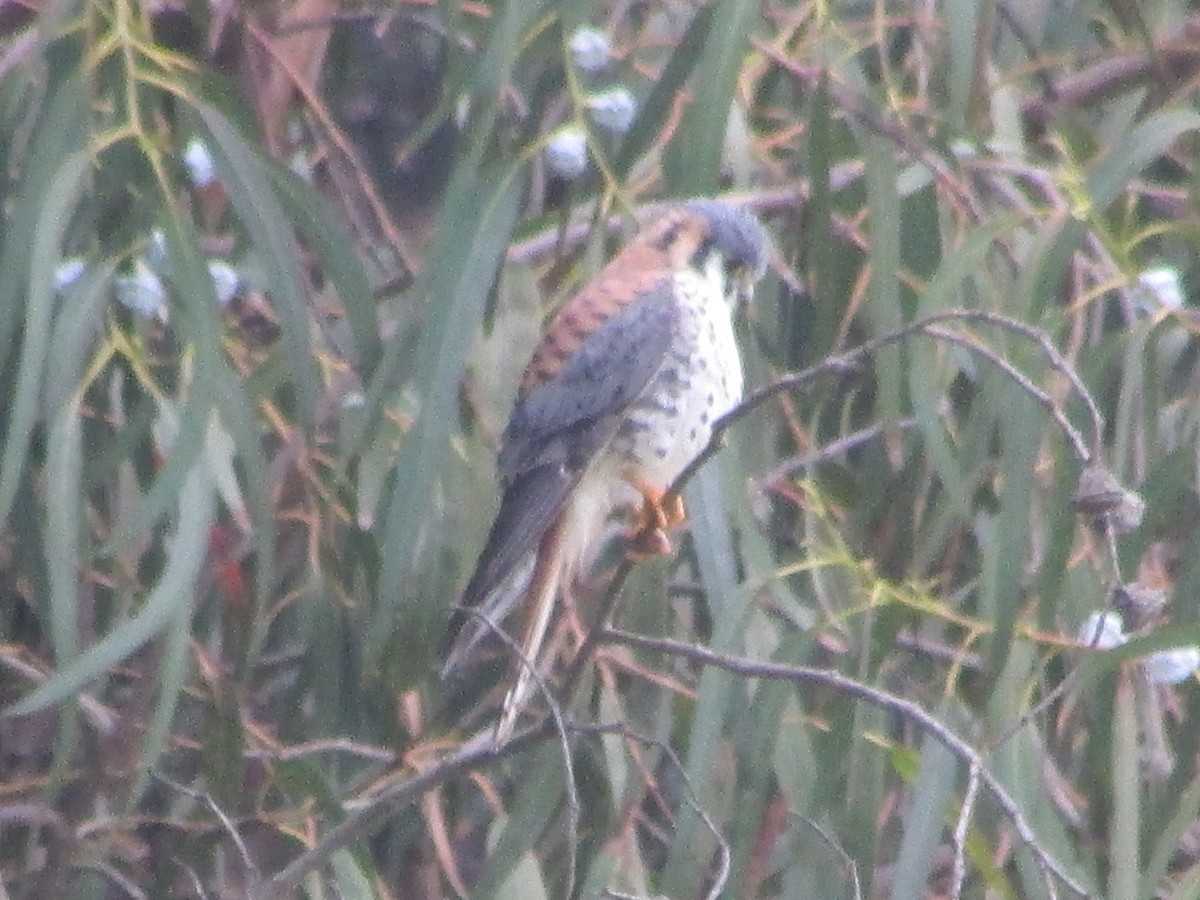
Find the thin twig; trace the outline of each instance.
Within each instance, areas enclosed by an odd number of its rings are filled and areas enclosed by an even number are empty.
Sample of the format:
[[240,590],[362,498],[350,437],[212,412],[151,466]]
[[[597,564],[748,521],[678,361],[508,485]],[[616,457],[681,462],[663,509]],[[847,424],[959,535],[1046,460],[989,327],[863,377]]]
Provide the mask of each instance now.
[[970,821],[978,791],[980,780],[980,768],[973,763],[968,766],[968,781],[959,815],[953,835],[954,858],[951,897],[955,900],[960,900],[966,877],[966,848]]
[[1088,448],[1081,434],[1071,423],[1058,403],[1044,391],[1036,386],[1027,376],[993,350],[975,339],[949,329],[932,326],[924,330],[925,334],[965,348],[985,358],[1012,380],[1052,417],[1074,447],[1076,457],[1085,461],[1091,457]]
[[[866,361],[883,349],[921,333],[925,333],[939,324],[952,321],[982,322],[1008,330],[1032,341],[1041,351],[1053,369],[1066,377],[1087,408],[1091,422],[1091,443],[1084,442],[1073,425],[1064,431],[1078,459],[1085,464],[1091,460],[1103,437],[1103,419],[1092,395],[1069,363],[1040,329],[1002,314],[979,310],[951,309],[922,318],[857,346],[850,350],[828,357],[821,362],[804,370],[782,376],[747,396],[736,408],[715,422],[712,438],[707,446],[678,478],[671,492],[676,492],[721,446],[726,432],[735,424],[769,400],[780,394],[804,388],[822,378],[854,372],[862,368]],[[1065,418],[1055,417],[1055,423],[1061,425]]]
[[209,792],[195,789],[175,781],[159,772],[152,772],[154,778],[171,789],[204,803],[215,815],[237,850],[248,878],[252,890],[262,881],[261,876],[247,847],[236,826]]
[[[576,862],[581,811],[569,742],[569,727],[548,686],[534,668],[533,673],[535,685],[548,701],[549,713],[540,723],[497,744],[490,729],[482,730],[432,767],[403,781],[392,784],[359,805],[351,801],[347,802],[347,816],[316,844],[301,854],[283,869],[248,893],[249,900],[271,900],[285,890],[295,886],[307,873],[325,865],[338,850],[371,833],[402,809],[441,785],[460,776],[519,754],[553,734],[558,737],[564,761],[564,777],[570,818],[568,876],[569,893],[573,893],[576,879]],[[511,637],[485,614],[472,608],[469,613],[494,632],[525,665],[531,665]]]
[[1029,849],[1044,872],[1051,873],[1079,897],[1090,897],[1087,891],[1038,840],[1020,808],[1001,783],[987,770],[982,757],[974,747],[913,701],[865,684],[838,672],[812,667],[755,661],[668,639],[652,638],[607,627],[599,639],[604,642],[674,655],[702,665],[710,665],[743,677],[790,681],[799,684],[816,684],[868,703],[900,716],[934,738],[965,763],[977,769],[982,783],[1009,819],[1022,843]]
[[345,819],[329,830],[320,842],[302,853],[284,868],[262,883],[258,890],[248,893],[249,900],[273,900],[295,886],[310,872],[326,864],[338,850],[373,832],[387,820],[431,790],[457,777],[506,760],[536,745],[554,733],[553,724],[548,716],[539,725],[513,736],[501,747],[494,746],[489,731],[481,732],[430,768],[403,781],[392,784],[373,797],[370,803],[349,812]]
[[[703,807],[682,763],[675,751],[669,745],[658,739],[640,734],[623,723],[616,723],[573,726],[573,730],[582,734],[603,734],[616,735],[655,748],[665,755],[671,764],[677,771],[685,791],[687,803],[696,813],[716,841],[719,859],[718,869],[704,900],[717,900],[727,883],[731,869],[731,856],[730,849],[719,828]],[[607,889],[607,896],[624,899],[625,895]]]
[[914,429],[920,425],[918,418],[910,417],[895,423],[879,423],[861,429],[822,446],[810,453],[800,456],[788,458],[766,473],[756,478],[757,483],[764,486],[773,485],[800,470],[807,469],[840,456],[859,446],[881,437],[891,428],[903,431]]
[[824,843],[838,855],[843,865],[849,873],[851,878],[855,900],[863,900],[862,888],[857,864],[842,845],[818,823],[809,817],[792,812],[793,816],[817,833]]

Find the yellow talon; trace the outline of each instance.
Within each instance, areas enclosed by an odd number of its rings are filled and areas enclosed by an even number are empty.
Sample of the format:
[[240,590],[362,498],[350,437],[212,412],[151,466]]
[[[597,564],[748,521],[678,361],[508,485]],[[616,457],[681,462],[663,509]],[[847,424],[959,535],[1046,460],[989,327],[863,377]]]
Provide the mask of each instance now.
[[643,504],[635,511],[630,529],[626,533],[627,542],[626,554],[629,559],[639,561],[671,553],[671,544],[665,532],[686,520],[685,506],[681,496],[644,483],[632,473],[627,473],[626,477],[630,484],[636,488],[643,498]]

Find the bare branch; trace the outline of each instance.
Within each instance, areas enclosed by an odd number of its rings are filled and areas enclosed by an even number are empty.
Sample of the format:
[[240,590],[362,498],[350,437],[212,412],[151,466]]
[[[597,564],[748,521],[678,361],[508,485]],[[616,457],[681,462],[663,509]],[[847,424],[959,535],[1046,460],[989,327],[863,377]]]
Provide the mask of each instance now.
[[524,657],[516,643],[499,624],[477,609],[466,609],[468,613],[478,619],[504,643],[522,665],[530,667],[535,685],[547,701],[549,713],[533,728],[497,742],[491,729],[482,730],[428,770],[391,785],[360,804],[349,802],[347,816],[318,842],[265,882],[261,882],[248,895],[251,900],[270,900],[286,889],[295,886],[309,872],[326,864],[336,851],[373,832],[403,808],[439,786],[460,776],[511,757],[538,744],[552,734],[557,736],[562,753],[569,819],[568,836],[568,894],[573,893],[577,874],[575,870],[581,809],[570,748],[569,727],[555,698],[531,660]]
[[252,889],[261,882],[261,876],[244,841],[235,825],[209,792],[197,790],[173,780],[159,772],[153,772],[154,776],[159,782],[176,791],[203,802],[214,814],[236,847]]
[[[1090,441],[1085,441],[1055,403],[1023,376],[1019,376],[1018,383],[1033,388],[1032,397],[1043,406],[1047,400],[1054,420],[1063,430],[1077,458],[1084,463],[1091,461],[1103,438],[1103,419],[1093,397],[1074,369],[1044,332],[1033,326],[1001,314],[978,310],[952,309],[931,315],[861,344],[855,348],[829,357],[808,369],[782,376],[747,396],[736,408],[716,421],[712,439],[707,447],[681,474],[671,491],[676,492],[722,445],[724,434],[737,422],[777,395],[804,388],[823,378],[855,372],[861,369],[867,360],[883,349],[922,333],[945,339],[953,333],[935,327],[940,323],[958,321],[987,323],[1010,331],[1034,342],[1054,370],[1065,376],[1088,410],[1091,428]],[[980,345],[960,337],[957,341],[979,353]],[[1018,373],[1006,362],[1002,370],[1011,375]],[[994,363],[1000,360],[993,352],[985,356]]]
[[1051,873],[1079,897],[1091,896],[1038,840],[1016,802],[998,780],[987,770],[982,755],[970,744],[914,702],[860,682],[838,672],[811,667],[750,660],[667,639],[651,638],[607,627],[601,637],[602,641],[679,656],[701,665],[710,665],[743,677],[790,681],[799,684],[816,684],[868,703],[900,716],[934,738],[966,764],[978,770],[980,780],[1011,822],[1021,841],[1031,852],[1044,872]]
[[555,732],[552,721],[548,716],[540,725],[513,736],[502,746],[494,746],[489,731],[480,732],[432,767],[405,780],[393,783],[377,794],[365,805],[349,812],[344,820],[332,828],[319,843],[304,852],[248,895],[251,900],[272,900],[298,884],[306,874],[328,863],[336,851],[372,833],[403,808],[417,801],[426,793],[451,780],[501,762],[535,746]]

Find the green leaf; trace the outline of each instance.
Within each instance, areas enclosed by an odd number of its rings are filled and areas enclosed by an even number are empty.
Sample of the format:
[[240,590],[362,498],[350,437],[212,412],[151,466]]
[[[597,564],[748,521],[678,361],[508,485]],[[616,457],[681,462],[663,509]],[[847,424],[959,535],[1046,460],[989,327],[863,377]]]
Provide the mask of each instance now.
[[8,427],[0,460],[0,524],[7,520],[21,480],[43,386],[45,361],[49,342],[54,299],[54,272],[61,258],[60,247],[63,235],[70,223],[89,164],[87,153],[79,152],[67,158],[54,174],[53,183],[42,200],[41,211],[34,226],[21,354],[16,384],[13,389]]
[[946,39],[950,59],[947,75],[947,81],[950,93],[949,116],[951,129],[964,129],[972,118],[973,104],[979,99],[973,96],[973,90],[978,86],[977,71],[979,66],[985,64],[981,57],[986,49],[979,44],[984,5],[977,0],[951,0],[947,3],[944,20],[947,26]]
[[639,108],[637,116],[623,142],[614,169],[618,176],[624,178],[657,137],[670,116],[688,77],[700,61],[712,27],[715,4],[700,7]]
[[102,316],[110,300],[111,281],[115,266],[111,263],[92,267],[77,286],[70,288],[60,300],[49,343],[48,357],[56,363],[47,369],[43,404],[47,414],[52,415],[68,404],[80,389],[79,377],[88,360],[87,353],[99,335]]
[[271,164],[267,170],[272,179],[279,200],[287,211],[289,220],[304,237],[307,245],[319,255],[325,267],[325,274],[335,285],[349,326],[354,338],[359,372],[372,373],[378,363],[381,350],[376,304],[361,261],[355,253],[350,236],[339,220],[329,215],[328,202],[287,168],[277,164]]
[[80,545],[80,526],[83,521],[82,463],[83,455],[80,412],[77,404],[70,404],[59,411],[50,429],[46,473],[47,492],[45,541],[50,589],[50,631],[57,664],[61,667],[75,658],[78,653],[79,594],[80,588],[78,567],[83,556]]
[[1036,467],[1042,436],[1038,427],[1039,413],[1028,396],[1015,384],[999,380],[1004,377],[995,372],[986,394],[995,398],[994,405],[999,411],[999,425],[1003,451],[1000,455],[1001,478],[1004,488],[999,497],[1000,507],[989,540],[984,548],[983,577],[978,611],[994,623],[988,662],[992,671],[998,671],[1009,654],[1015,626],[1022,602],[1023,585],[1017,574],[1022,571],[1028,549],[1029,516],[1034,497],[1035,482],[1032,474]]
[[[739,589],[736,558],[728,513],[725,466],[734,462],[725,453],[709,461],[686,486],[685,495],[691,519],[692,538],[707,603],[714,623],[713,648],[721,652],[735,652],[739,647],[750,592]],[[735,691],[735,679],[730,673],[710,667],[701,676],[691,722],[685,765],[688,777],[697,788],[701,804],[705,803],[711,783],[711,769],[730,710],[730,703]],[[696,886],[699,816],[689,805],[680,810],[663,879],[664,890],[670,894],[684,894]]]
[[[803,361],[813,361],[822,354],[832,352],[845,307],[835,294],[837,261],[833,236],[833,202],[830,181],[830,172],[834,151],[831,132],[831,106],[828,88],[829,76],[827,70],[823,70],[811,103],[809,122],[810,135],[808,168],[811,185],[811,195],[805,210],[803,231],[795,238],[795,246],[802,249],[807,259],[813,319],[813,333],[808,343],[808,354]],[[801,362],[799,355],[793,347],[789,361]]]
[[1138,717],[1132,680],[1120,677],[1117,686],[1113,723],[1112,748],[1112,817],[1109,827],[1109,851],[1110,875],[1108,896],[1134,898],[1140,895],[1140,830],[1139,819],[1141,784]]
[[558,741],[551,741],[529,756],[518,778],[518,789],[508,818],[498,822],[496,827],[498,835],[471,893],[472,898],[491,898],[496,896],[501,886],[509,882],[510,877],[550,823],[563,798],[563,761]]
[[372,878],[361,868],[359,860],[347,850],[337,850],[330,860],[339,897],[343,900],[374,900],[378,896],[372,885]]
[[[476,173],[446,200],[421,287],[427,295],[427,314],[418,351],[416,385],[421,401],[421,412],[403,443],[387,508],[385,528],[381,541],[384,561],[378,588],[379,599],[370,631],[368,656],[376,656],[394,632],[397,609],[412,606],[403,589],[414,562],[418,538],[435,518],[431,504],[456,416],[458,387],[465,361],[519,210],[521,183],[515,171],[490,168]],[[427,610],[428,622],[406,622],[407,626],[429,624],[442,616],[442,598],[437,598],[438,608]],[[376,382],[370,392],[378,395],[383,388]]]
[[166,624],[166,633],[156,675],[157,695],[142,743],[137,763],[137,777],[125,803],[126,811],[134,810],[150,784],[152,774],[159,760],[168,749],[175,716],[187,672],[190,655],[192,612],[190,603],[180,604]]
[[198,102],[195,107],[212,139],[213,160],[219,177],[250,238],[260,250],[274,309],[278,314],[288,352],[287,359],[298,399],[297,417],[307,425],[313,424],[320,392],[320,383],[313,353],[311,315],[299,251],[280,200],[268,187],[273,183],[268,169],[258,157],[257,153],[216,108]]
[[1086,182],[1087,194],[1097,210],[1102,211],[1115,201],[1128,186],[1131,180],[1157,159],[1187,132],[1200,130],[1200,113],[1184,109],[1170,109],[1150,115],[1121,140],[1110,147],[1100,163],[1093,169]]
[[712,195],[717,190],[727,122],[750,33],[758,17],[759,0],[718,0],[712,15],[712,21],[695,69],[692,101],[684,111],[678,133],[670,144],[664,172],[670,192],[679,195]]
[[[903,834],[895,863],[891,894],[892,900],[919,900],[924,897],[938,847],[942,841],[947,806],[954,793],[958,759],[941,741],[928,734],[923,741],[919,773],[903,823]],[[942,713],[946,710],[947,704],[943,704]]]
[[[84,130],[90,95],[76,72],[64,77],[54,87],[52,96],[39,113],[37,127],[11,208],[5,211],[3,251],[0,255],[0,367],[6,367],[14,331],[27,324],[29,313],[23,294],[32,285],[29,267],[40,222],[61,236],[68,223],[65,214],[58,223],[47,222],[47,199],[58,194],[60,204],[66,201],[65,193],[76,193],[80,185],[64,185],[61,179],[87,155],[77,149],[87,143]],[[44,248],[53,252],[58,250],[57,241],[53,248]],[[57,256],[49,265],[57,265]]]
[[8,715],[23,715],[60,703],[92,680],[107,673],[160,633],[183,608],[190,609],[198,575],[207,553],[208,529],[214,510],[214,489],[206,467],[202,464],[192,469],[179,496],[178,510],[179,524],[172,541],[165,569],[140,610],[131,618],[119,624],[102,639],[68,664],[24,699],[5,710]]
[[[896,184],[898,172],[892,142],[874,135],[864,134],[860,141],[866,166],[871,254],[870,300],[867,311],[873,334],[878,335],[895,330],[906,320],[901,303],[899,276],[901,266],[899,233],[901,217],[900,199]],[[880,419],[886,424],[898,423],[903,413],[901,392],[904,379],[901,347],[888,347],[877,354],[874,363],[876,373],[875,388]]]
[[1144,886],[1140,896],[1148,900],[1155,896],[1154,890],[1167,876],[1184,834],[1193,824],[1200,813],[1200,778],[1192,777],[1181,795],[1171,795],[1169,801],[1172,806],[1169,819],[1163,828],[1157,829],[1151,837],[1151,853],[1145,869]]

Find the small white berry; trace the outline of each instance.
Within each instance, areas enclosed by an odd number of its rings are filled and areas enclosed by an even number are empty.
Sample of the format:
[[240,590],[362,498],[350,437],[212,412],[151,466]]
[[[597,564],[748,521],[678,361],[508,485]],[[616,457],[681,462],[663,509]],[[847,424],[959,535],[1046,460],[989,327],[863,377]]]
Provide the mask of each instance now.
[[1180,274],[1175,268],[1164,265],[1144,269],[1138,276],[1138,285],[1141,289],[1141,304],[1151,312],[1162,310],[1176,311],[1185,306],[1185,301]]
[[208,260],[208,267],[214,286],[216,297],[220,306],[224,308],[234,297],[240,288],[240,279],[236,271],[225,262],[218,260]]

